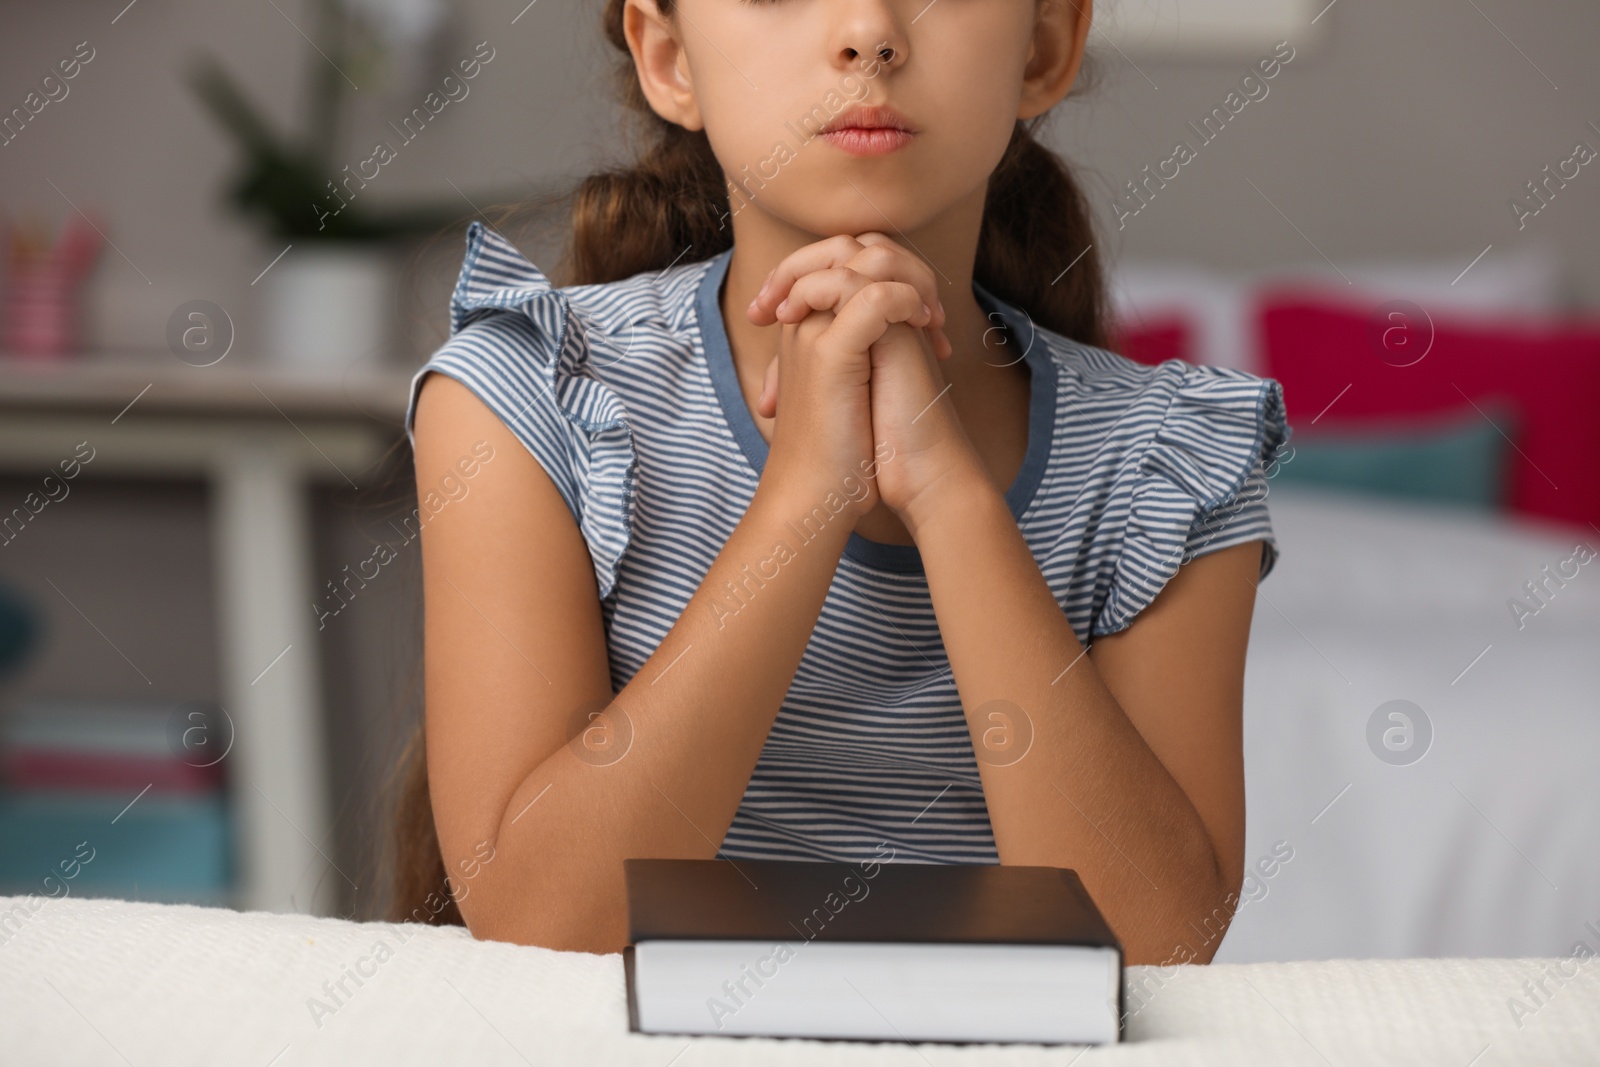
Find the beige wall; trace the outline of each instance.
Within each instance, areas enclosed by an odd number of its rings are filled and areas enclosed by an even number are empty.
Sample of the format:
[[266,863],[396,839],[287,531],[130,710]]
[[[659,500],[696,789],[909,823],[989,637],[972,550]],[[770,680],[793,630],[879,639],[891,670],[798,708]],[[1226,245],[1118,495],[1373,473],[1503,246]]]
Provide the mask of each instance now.
[[[1590,0],[1556,0],[1531,7],[1500,0],[1430,0],[1377,4],[1345,0],[1325,13],[1320,34],[1220,136],[1119,233],[1109,204],[1113,190],[1171,153],[1174,140],[1226,95],[1253,59],[1186,61],[1141,54],[1131,61],[1102,45],[1096,91],[1062,107],[1052,140],[1079,163],[1105,224],[1103,242],[1112,255],[1248,268],[1319,259],[1306,238],[1336,263],[1394,257],[1468,261],[1492,242],[1491,256],[1539,241],[1554,247],[1570,268],[1575,298],[1600,307],[1600,166],[1588,167],[1520,234],[1507,202],[1528,181],[1569,155],[1578,138],[1599,146],[1600,72],[1592,51],[1600,36],[1600,9]],[[89,296],[94,340],[105,346],[162,347],[166,317],[180,302],[205,297],[226,306],[238,324],[241,360],[261,345],[258,274],[282,248],[233,217],[219,199],[232,151],[178,77],[179,60],[201,46],[217,52],[280,122],[298,119],[308,64],[322,63],[288,19],[310,26],[302,2],[209,4],[188,0],[138,2],[112,23],[120,4],[0,4],[0,109],[9,110],[81,40],[96,50],[65,99],[48,106],[0,156],[0,200],[8,212],[61,220],[74,203],[105,210],[119,254],[108,249]],[[384,171],[372,197],[451,192],[446,178],[475,196],[494,188],[507,197],[577,173],[615,149],[596,0],[541,0],[512,25],[519,4],[469,0],[450,57],[485,39],[497,51],[466,97],[450,107]],[[404,359],[414,360],[442,325],[442,300],[460,250],[452,242],[406,309],[423,332]],[[370,83],[349,141],[359,146],[419,99],[384,101]]]

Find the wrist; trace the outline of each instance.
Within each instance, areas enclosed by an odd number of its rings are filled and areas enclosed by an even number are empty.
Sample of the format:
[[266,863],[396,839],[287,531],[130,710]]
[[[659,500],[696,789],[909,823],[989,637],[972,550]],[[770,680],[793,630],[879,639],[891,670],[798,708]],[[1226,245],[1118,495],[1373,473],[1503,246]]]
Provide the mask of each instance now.
[[861,502],[869,487],[860,479],[808,477],[803,479],[768,477],[764,472],[749,510],[761,512],[770,522],[777,523],[808,541],[818,536],[837,541],[841,549],[857,519],[864,509]]
[[963,516],[996,509],[1009,515],[1010,510],[1003,493],[983,466],[974,457],[972,461],[954,464],[922,489],[901,507],[894,510],[914,540],[920,543],[926,535],[951,516]]

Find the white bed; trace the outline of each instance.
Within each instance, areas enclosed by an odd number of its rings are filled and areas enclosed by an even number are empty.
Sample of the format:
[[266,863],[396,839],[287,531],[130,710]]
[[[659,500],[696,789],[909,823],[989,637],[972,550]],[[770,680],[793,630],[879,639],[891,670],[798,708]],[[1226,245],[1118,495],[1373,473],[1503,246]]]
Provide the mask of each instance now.
[[[296,1067],[310,1064],[466,1065],[633,1064],[643,1067],[700,1067],[715,1064],[953,1065],[958,1064],[1121,1064],[1337,1065],[1382,1062],[1484,1067],[1507,1064],[1592,1064],[1600,1047],[1600,965],[1578,968],[1535,1013],[1516,1020],[1506,1005],[1548,960],[1318,962],[1177,967],[1162,977],[1130,968],[1128,983],[1150,990],[1144,1009],[1131,1016],[1127,1043],[1109,1048],[918,1045],[651,1036],[627,1033],[621,958],[473,941],[464,930],[361,924],[302,916],[72,898],[49,902],[9,930],[0,950],[0,1062],[22,1064]],[[350,968],[365,975],[334,1003],[327,989]],[[27,902],[0,898],[0,917]]]
[[[1259,590],[1247,671],[1246,726],[1249,862],[1270,856],[1278,841],[1295,856],[1259,884],[1221,947],[1218,960],[1247,961],[1335,957],[1480,956],[1567,952],[1580,940],[1600,952],[1600,561],[1590,562],[1520,628],[1507,602],[1583,542],[1600,551],[1600,529],[1544,527],[1511,519],[1273,484],[1268,501],[1284,557]],[[1410,299],[1459,323],[1544,320],[1564,307],[1564,267],[1553,247],[1535,244],[1459,272],[1476,250],[1434,261],[1347,263],[1337,275],[1321,262],[1232,274],[1189,264],[1124,263],[1111,278],[1117,313],[1133,320],[1178,314],[1194,324],[1197,361],[1266,373],[1257,321],[1261,289],[1293,281],[1339,300]],[[1400,698],[1422,707],[1435,732],[1429,752],[1411,765],[1386,765],[1367,747],[1366,722],[1379,705]]]
[[[1277,568],[1260,586],[1247,668],[1246,703],[1248,858],[1266,857],[1280,840],[1294,852],[1240,912],[1217,957],[1226,961],[1367,957],[1558,955],[1582,941],[1600,951],[1600,558],[1586,564],[1521,625],[1507,602],[1570,556],[1579,541],[1600,551],[1600,531],[1544,526],[1464,512],[1274,484],[1267,500],[1283,553]],[[1394,698],[1414,702],[1433,724],[1431,749],[1409,766],[1384,763],[1368,746],[1367,723],[1375,709]]]

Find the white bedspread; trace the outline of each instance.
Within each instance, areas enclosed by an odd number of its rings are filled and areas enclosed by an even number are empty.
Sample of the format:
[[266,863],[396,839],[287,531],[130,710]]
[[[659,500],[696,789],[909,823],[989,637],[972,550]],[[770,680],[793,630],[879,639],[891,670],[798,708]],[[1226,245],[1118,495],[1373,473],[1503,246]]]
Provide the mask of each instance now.
[[[1260,586],[1247,664],[1245,715],[1248,862],[1270,859],[1279,841],[1294,857],[1261,883],[1234,923],[1216,958],[1227,963],[1344,957],[1551,956],[1567,954],[1580,940],[1600,953],[1600,791],[1595,774],[1600,744],[1600,559],[1567,564],[1564,584],[1552,579],[1580,541],[1600,551],[1600,530],[1544,527],[1503,517],[1274,485],[1267,501],[1283,553],[1277,568]],[[1398,699],[1413,702],[1427,717],[1434,733],[1427,755],[1408,765],[1385,764],[1368,746],[1367,722],[1379,705]],[[1507,601],[1528,598],[1525,583],[1542,581],[1544,605],[1519,619]]]
[[[1518,1018],[1508,1006],[1553,960],[1400,960],[1231,965],[1128,970],[1129,987],[1146,989],[1145,1007],[1131,1019],[1129,1041],[1118,1047],[963,1046],[644,1036],[627,1033],[621,958],[474,941],[463,931],[105,900],[2,898],[0,913],[0,1061],[8,1064],[135,1065],[236,1064],[263,1067],[321,1064],[356,1065],[636,1064],[645,1067],[697,1067],[712,1064],[863,1064],[938,1067],[945,1064],[1269,1064],[1362,1065],[1377,1062],[1483,1067],[1509,1063],[1574,1064],[1600,1062],[1600,965],[1568,963],[1569,978],[1544,980],[1550,994]],[[348,969],[366,972],[359,985],[345,977],[345,994],[328,993]]]

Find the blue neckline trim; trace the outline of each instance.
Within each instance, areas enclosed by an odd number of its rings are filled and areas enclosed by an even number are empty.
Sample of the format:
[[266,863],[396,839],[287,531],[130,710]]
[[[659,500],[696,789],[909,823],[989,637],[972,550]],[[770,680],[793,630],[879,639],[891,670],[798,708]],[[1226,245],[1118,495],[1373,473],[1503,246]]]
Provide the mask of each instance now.
[[[1038,330],[1023,312],[995,296],[974,279],[972,285],[974,296],[986,313],[999,315],[1013,337],[1029,337],[1024,357],[1030,371],[1029,428],[1024,460],[1004,499],[1019,523],[1041,484],[1052,451],[1058,381],[1056,364]],[[712,384],[726,421],[754,473],[760,478],[769,450],[744,399],[731,352],[719,295],[731,258],[731,247],[712,257],[697,290],[695,308]],[[852,530],[843,555],[868,567],[896,573],[921,574],[925,571],[916,545],[898,545],[870,540]]]

